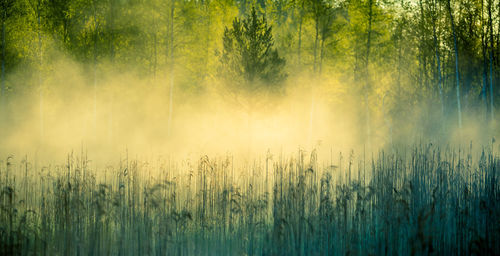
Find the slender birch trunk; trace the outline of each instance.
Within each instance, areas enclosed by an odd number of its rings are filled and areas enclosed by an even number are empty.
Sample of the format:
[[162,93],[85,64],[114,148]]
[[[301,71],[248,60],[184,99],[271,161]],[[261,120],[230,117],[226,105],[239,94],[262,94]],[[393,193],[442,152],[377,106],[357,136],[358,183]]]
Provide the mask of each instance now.
[[[321,35],[320,52],[319,71],[319,76],[321,76],[322,72],[322,64],[324,57],[324,49],[325,41],[327,37],[327,34],[330,28],[328,27],[327,28],[323,28]],[[331,20],[332,18],[331,13],[327,13],[327,21],[325,24],[325,26],[329,26],[331,25]]]
[[397,88],[397,97],[400,98],[401,94],[401,74],[402,52],[402,38],[403,30],[402,25],[401,25],[398,32],[399,32],[398,39],[398,65]]
[[206,47],[205,51],[206,59],[206,71],[205,69],[206,74],[203,75],[209,76],[208,75],[210,68],[210,61],[209,63],[210,57],[210,53],[211,47],[210,49],[210,44],[211,36],[210,38],[211,28],[211,22],[212,22],[210,14],[210,1],[208,0],[206,2],[206,13],[207,17],[206,28],[206,43],[205,47]]
[[297,54],[298,56],[298,66],[300,66],[301,62],[301,54],[302,36],[302,30],[303,18],[304,14],[303,13],[304,5],[304,1],[302,1],[302,4],[300,8],[301,8],[299,14],[300,12],[299,17],[300,15],[299,19],[298,44]]
[[175,0],[171,0],[170,17],[170,43],[169,47],[170,63],[170,88],[169,103],[168,122],[167,135],[170,136],[171,134],[172,125],[173,105],[174,82],[174,24],[175,4]]
[[[108,30],[110,34],[109,46],[110,62],[112,66],[114,64],[115,54],[114,36],[115,30],[115,19],[114,21],[115,16],[115,12],[116,4],[114,0],[110,1],[109,11]],[[114,101],[114,97],[113,92],[111,92],[109,104],[108,128],[108,140],[111,145],[113,141],[113,125],[114,107],[113,109]]]
[[[316,79],[317,77],[317,69],[318,71],[317,65],[317,52],[319,37],[319,14],[317,9],[315,11],[315,37],[313,49],[313,72]],[[314,83],[311,83],[310,90],[311,96],[310,111],[309,115],[310,115],[309,123],[308,142],[312,149],[313,145],[312,140],[314,116],[315,109],[314,108]],[[319,8],[318,6],[315,6],[315,8]]]
[[8,11],[6,10],[3,11],[2,24],[2,53],[1,72],[1,78],[0,99],[3,103],[3,99],[5,92],[5,86],[6,88],[5,81],[5,74],[6,50],[6,28],[5,21],[7,16],[6,12]]
[[37,6],[37,20],[38,28],[37,26],[38,44],[38,56],[39,60],[38,76],[39,98],[40,123],[40,138],[43,139],[44,135],[44,115],[43,106],[44,108],[43,99],[42,77],[42,66],[43,60],[42,47],[41,26],[41,15],[40,11],[41,7],[41,1],[38,1]]
[[110,32],[110,38],[109,42],[110,52],[110,60],[112,64],[114,61],[115,54],[114,41],[114,34],[115,32],[114,27],[115,1],[111,0],[110,2],[110,6],[109,23],[108,28]]
[[421,86],[424,86],[426,89],[428,85],[427,72],[427,59],[425,49],[425,42],[426,40],[425,35],[426,31],[424,30],[425,28],[425,21],[423,5],[422,0],[419,0],[420,14],[421,18],[420,23],[420,44],[419,46],[420,54],[419,58],[421,58],[419,62],[421,66],[421,70],[420,74],[421,78]]
[[441,105],[441,112],[444,117],[444,101],[442,85],[441,60],[440,62],[440,59],[439,42],[438,42],[436,30],[437,10],[436,1],[434,0],[433,3],[433,12],[432,16],[433,22],[432,26],[433,32],[433,39],[435,48],[435,52],[437,64],[438,85],[439,94]]
[[324,56],[324,44],[325,40],[323,35],[321,40],[320,47],[320,55],[319,66],[318,75],[321,76],[322,72],[322,64]]
[[156,23],[156,19],[157,18],[153,17],[153,80],[156,80],[157,64],[157,34]]
[[93,119],[94,125],[94,131],[96,131],[97,127],[97,76],[96,78],[97,72],[97,42],[98,26],[95,0],[93,2],[93,22],[94,28],[93,35],[93,77],[94,99],[94,115]]
[[370,86],[370,78],[369,65],[371,46],[372,23],[373,21],[373,5],[375,0],[369,0],[368,26],[367,31],[366,57],[365,64],[365,80],[366,80],[364,92],[365,107],[366,115],[367,137],[370,151],[371,149],[371,145],[370,140],[371,134],[370,115],[370,111],[368,101],[368,90]]
[[461,110],[460,95],[459,66],[459,59],[458,52],[457,39],[455,31],[455,27],[453,15],[450,0],[447,0],[447,4],[451,25],[453,38],[454,42],[455,62],[455,68],[456,90],[457,104],[458,118],[458,122],[459,128],[462,128],[462,115]]
[[[316,75],[317,69],[317,52],[319,36],[319,14],[316,14],[315,21],[315,37],[313,51],[313,55],[314,59],[313,64],[313,70]],[[316,8],[318,8],[317,6]]]
[[488,67],[486,54],[487,48],[488,47],[486,39],[483,13],[484,11],[484,0],[482,0],[481,3],[481,44],[482,48],[483,68],[482,80],[483,84],[481,90],[481,96],[484,103],[484,115],[486,121],[488,117],[487,113],[488,111],[487,93],[488,81],[487,77],[488,73]]
[[493,70],[493,54],[494,42],[493,33],[492,12],[492,0],[489,0],[488,13],[489,24],[490,30],[490,42],[489,63],[489,71],[490,97],[490,118],[492,122],[494,119],[494,102],[493,81],[493,75],[494,77]]

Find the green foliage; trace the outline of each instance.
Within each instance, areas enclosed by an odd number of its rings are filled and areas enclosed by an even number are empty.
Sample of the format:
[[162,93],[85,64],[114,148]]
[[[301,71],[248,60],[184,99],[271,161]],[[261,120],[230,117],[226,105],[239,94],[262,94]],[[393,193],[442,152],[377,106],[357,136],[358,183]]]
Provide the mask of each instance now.
[[5,22],[9,16],[10,17],[14,12],[13,7],[14,7],[15,1],[13,0],[3,0],[1,1],[0,2],[0,21]]
[[231,28],[226,28],[224,32],[223,43],[223,51],[221,59],[223,73],[226,78],[231,80],[236,79],[238,86],[243,86],[245,90],[253,91],[259,89],[262,83],[266,85],[278,85],[286,78],[286,74],[284,73],[285,59],[279,56],[278,50],[273,48],[274,42],[272,34],[272,27],[268,25],[265,17],[259,18],[254,7],[253,8],[250,15],[244,19],[235,18]]

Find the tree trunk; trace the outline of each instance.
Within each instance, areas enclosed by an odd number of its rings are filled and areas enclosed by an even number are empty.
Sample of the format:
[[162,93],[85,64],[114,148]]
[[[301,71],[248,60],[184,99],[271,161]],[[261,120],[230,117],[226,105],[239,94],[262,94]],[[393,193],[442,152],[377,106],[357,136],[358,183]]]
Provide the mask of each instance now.
[[154,16],[153,18],[153,79],[156,80],[157,60],[157,36],[156,21]]
[[174,76],[174,24],[175,4],[175,0],[171,0],[170,17],[170,43],[169,47],[170,65],[170,86],[169,105],[168,120],[167,135],[170,136],[172,127],[173,104]]
[[[319,37],[319,21],[320,17],[319,10],[317,9],[315,11],[315,37],[313,49],[313,72],[316,77],[317,75],[318,68],[317,57],[317,52]],[[312,139],[313,129],[314,115],[315,109],[314,105],[315,101],[314,96],[314,83],[311,83],[311,88],[310,90],[311,96],[310,113],[308,139],[308,143],[311,147],[311,150],[313,147]],[[321,8],[317,6],[316,6],[314,8]]]
[[98,28],[95,1],[93,1],[93,20],[94,24],[93,39],[93,77],[94,97],[94,130],[96,130],[97,126],[97,79],[96,75],[97,69],[97,40]]
[[435,52],[437,64],[438,84],[439,94],[441,105],[441,110],[443,117],[444,115],[444,100],[442,87],[442,83],[441,64],[440,59],[439,44],[437,39],[436,26],[436,14],[437,16],[436,9],[436,3],[434,0],[433,7],[433,25],[432,23],[433,29],[433,39],[435,47]]
[[6,35],[5,31],[6,29],[5,20],[7,15],[6,14],[6,10],[4,10],[2,21],[2,52],[1,71],[1,80],[0,97],[0,101],[3,102],[3,98],[5,93],[5,74],[6,50]]
[[317,49],[319,37],[319,14],[316,14],[315,21],[315,38],[313,50],[313,58],[314,56],[313,69],[314,73],[316,74],[317,70]]
[[204,76],[207,77],[210,71],[210,46],[211,23],[210,8],[210,1],[208,0],[206,2],[206,13],[207,17],[206,28],[206,43],[205,47],[206,47],[205,51],[206,59],[206,67]]
[[487,42],[485,37],[486,37],[484,29],[485,28],[484,23],[483,13],[484,5],[484,0],[482,0],[481,3],[481,44],[482,48],[483,68],[482,80],[483,84],[481,89],[481,93],[482,99],[484,103],[484,108],[485,120],[487,120],[488,103],[486,94],[488,83],[487,79],[488,67],[486,55],[487,47],[488,47]]
[[110,59],[111,63],[113,63],[115,54],[114,43],[114,21],[115,1],[113,0],[111,0],[110,3],[109,23],[108,28],[110,35],[109,45],[110,49]]
[[425,25],[425,16],[423,7],[422,0],[419,0],[420,11],[421,17],[420,31],[421,35],[420,42],[420,54],[421,62],[420,60],[421,68],[421,83],[427,90],[428,86],[428,82],[427,61],[427,57],[425,49],[426,36]]
[[[115,56],[114,39],[115,27],[114,23],[115,13],[115,6],[116,4],[114,0],[111,0],[110,3],[108,29],[110,36],[109,44],[110,58],[111,65],[113,65]],[[108,140],[110,145],[112,145],[113,141],[113,119],[114,111],[113,110],[114,96],[112,91],[110,97],[111,97],[110,102],[108,121]]]
[[[497,17],[499,18],[499,22],[497,22],[498,26],[497,27],[497,37],[496,42],[497,48],[496,57],[497,63],[497,67],[500,66],[500,31],[500,1],[497,1],[498,4],[497,9]],[[497,73],[497,77],[498,79],[498,75]]]
[[455,31],[455,26],[454,21],[450,0],[447,0],[447,4],[451,25],[453,38],[454,42],[455,62],[455,68],[456,90],[457,104],[458,118],[458,122],[459,128],[462,128],[462,115],[461,110],[460,95],[459,66],[458,48],[457,43],[457,39]]
[[301,52],[302,36],[302,32],[303,14],[304,3],[302,0],[301,10],[300,8],[299,26],[298,43],[297,56],[298,54],[298,66],[300,66],[301,62]]
[[63,43],[66,47],[67,45],[65,44],[69,44],[69,33],[68,28],[69,24],[68,26],[69,21],[66,17],[63,22]]
[[398,33],[399,33],[398,38],[398,67],[397,72],[398,70],[397,83],[397,98],[399,99],[401,95],[401,74],[402,52],[402,43],[403,29],[401,24]]
[[493,81],[493,75],[494,77],[493,70],[493,54],[494,44],[493,33],[492,12],[492,0],[489,0],[488,9],[489,28],[490,36],[490,43],[489,62],[489,66],[490,74],[489,72],[490,84],[490,118],[492,122],[494,119],[494,102]]
[[[490,118],[492,122],[494,119],[494,100],[493,81],[493,51],[494,50],[490,49],[489,59],[489,63],[490,75],[489,73],[490,81],[489,85],[490,89]],[[490,45],[491,48],[494,46]]]
[[324,36],[322,36],[320,46],[320,53],[319,68],[318,75],[321,76],[322,72],[322,64],[324,56],[324,44],[325,40]]
[[40,138],[43,139],[44,135],[44,123],[43,98],[42,77],[42,48],[41,27],[41,15],[40,11],[41,5],[41,1],[38,2],[37,11],[37,20],[38,28],[37,26],[38,44],[39,65],[38,72],[38,80],[39,94],[39,98],[40,124]]
[[365,69],[366,75],[368,75],[369,57],[370,57],[371,43],[372,24],[373,16],[373,1],[375,0],[369,0],[368,26],[367,33],[367,43],[366,52]]
[[[320,53],[319,69],[319,73],[320,77],[322,73],[322,64],[324,57],[324,45],[328,34],[327,34],[330,28],[323,28],[321,36]],[[329,12],[327,17],[328,19],[326,23],[326,26],[330,26],[331,25],[330,21],[331,22],[332,17],[330,13]]]
[[369,150],[371,150],[371,145],[370,141],[371,137],[370,112],[368,101],[368,90],[370,86],[370,78],[369,65],[371,45],[372,24],[373,18],[373,1],[377,0],[369,0],[368,26],[367,33],[366,55],[365,66],[365,83],[364,94],[366,117],[367,136],[368,146]]

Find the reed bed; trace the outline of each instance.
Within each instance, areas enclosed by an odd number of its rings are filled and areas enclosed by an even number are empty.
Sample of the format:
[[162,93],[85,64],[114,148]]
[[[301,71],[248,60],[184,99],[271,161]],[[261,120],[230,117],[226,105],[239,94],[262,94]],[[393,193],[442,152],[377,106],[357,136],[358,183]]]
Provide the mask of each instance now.
[[255,161],[236,164],[232,156],[210,158],[203,156],[193,161],[188,160],[176,162],[164,160],[149,162],[126,158],[115,166],[95,169],[84,154],[69,154],[66,163],[60,165],[38,166],[25,159],[19,160],[9,157],[0,162],[0,255],[430,255],[491,255],[500,253],[500,197],[498,179],[499,158],[490,148],[477,151],[438,147],[430,145],[419,145],[403,151],[387,153],[382,151],[369,157],[358,157],[352,152],[346,155],[340,154],[327,161],[319,160],[315,152],[300,151],[291,157],[268,155]]

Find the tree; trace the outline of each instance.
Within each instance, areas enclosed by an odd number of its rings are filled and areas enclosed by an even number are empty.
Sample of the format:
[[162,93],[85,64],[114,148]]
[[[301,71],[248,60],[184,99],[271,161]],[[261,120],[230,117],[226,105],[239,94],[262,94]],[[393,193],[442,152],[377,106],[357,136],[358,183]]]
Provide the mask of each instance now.
[[487,75],[488,73],[486,56],[487,46],[487,34],[485,30],[485,24],[486,22],[484,16],[484,0],[481,0],[481,37],[482,59],[483,69],[482,80],[482,84],[481,93],[482,99],[484,103],[485,108],[484,109],[486,117],[485,121],[487,118],[488,104],[486,94],[488,82],[487,81]]
[[92,21],[93,27],[93,32],[92,36],[93,40],[93,71],[94,103],[94,129],[96,129],[97,123],[97,52],[98,48],[97,44],[98,40],[98,30],[100,25],[98,20],[97,17],[97,6],[96,0],[92,0],[92,11],[93,23]]
[[2,30],[1,34],[2,38],[2,47],[1,51],[2,56],[1,65],[1,78],[0,97],[4,97],[3,96],[5,92],[5,73],[6,51],[6,22],[12,11],[12,7],[15,1],[11,0],[2,0],[0,3],[1,10],[2,10],[0,14],[0,18],[2,25]]
[[46,7],[46,2],[43,0],[30,0],[29,3],[33,12],[34,16],[36,17],[37,23],[37,29],[36,27],[38,42],[37,52],[38,66],[38,78],[39,100],[40,124],[40,138],[43,139],[44,133],[44,108],[43,93],[42,70],[43,61],[42,28],[42,21],[41,23],[43,8]]
[[237,82],[241,86],[248,91],[253,92],[260,88],[261,83],[271,86],[280,84],[286,77],[284,71],[285,59],[279,56],[278,51],[273,47],[274,43],[272,33],[272,27],[268,25],[265,17],[259,18],[254,7],[252,9],[251,14],[244,19],[235,18],[231,28],[225,28],[223,39],[223,51],[221,61],[225,77]]
[[315,33],[313,51],[313,59],[314,57],[313,68],[314,72],[318,71],[317,70],[317,51],[319,39],[320,31],[320,25],[323,21],[322,18],[326,16],[327,17],[328,17],[327,13],[331,7],[321,0],[312,0],[310,4],[311,4],[312,13],[314,21],[315,27]]
[[174,80],[174,66],[175,62],[174,53],[175,33],[174,35],[175,9],[175,0],[171,0],[170,3],[169,29],[168,50],[167,54],[169,58],[170,62],[170,68],[169,66],[170,74],[170,86],[169,101],[168,124],[167,133],[169,136],[171,132],[172,122],[173,106]]
[[297,51],[298,63],[299,67],[301,63],[301,55],[302,37],[302,31],[304,15],[304,8],[305,0],[302,0],[297,2],[300,2],[300,7],[298,7],[299,11],[299,20],[298,39],[298,46]]
[[440,50],[439,44],[441,43],[438,40],[436,29],[438,17],[437,2],[436,0],[432,0],[430,6],[430,12],[432,19],[433,43],[434,43],[436,62],[436,72],[438,79],[438,87],[439,95],[441,106],[441,113],[444,117],[444,105],[445,107],[444,101],[442,85],[442,80]]
[[493,51],[494,45],[493,32],[492,11],[492,1],[488,0],[488,22],[489,26],[490,44],[489,61],[489,65],[490,73],[489,71],[490,89],[490,108],[491,120],[495,119],[494,118],[494,113],[493,82]]
[[116,0],[110,0],[109,2],[109,6],[107,14],[107,28],[109,32],[109,37],[108,41],[109,45],[109,57],[111,62],[115,61],[114,60],[115,54],[115,33],[116,27],[115,29],[116,10],[118,6],[117,7],[118,4]]
[[73,14],[71,8],[71,0],[53,0],[48,2],[47,3],[46,9],[47,15],[47,20],[46,22],[55,39],[61,41],[64,46],[66,46],[69,44],[70,36],[70,31],[72,19],[71,18]]
[[451,5],[450,0],[448,0],[447,3],[447,7],[449,15],[451,26],[454,45],[455,59],[455,65],[456,93],[457,101],[458,119],[458,123],[460,129],[462,126],[462,116],[460,98],[460,83],[459,66],[459,62],[456,32],[455,31],[455,26],[452,8]]
[[[320,37],[319,54],[319,63],[318,74],[321,75],[323,68],[323,61],[325,58],[325,49],[328,45],[327,40],[334,37],[345,25],[345,20],[347,13],[343,6],[335,6],[328,4],[325,7],[324,13],[321,17],[319,27],[320,33],[321,39]],[[339,40],[331,40],[330,44],[337,42]]]

